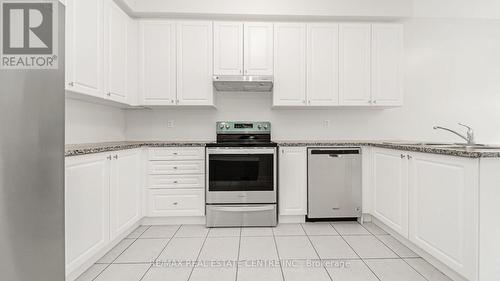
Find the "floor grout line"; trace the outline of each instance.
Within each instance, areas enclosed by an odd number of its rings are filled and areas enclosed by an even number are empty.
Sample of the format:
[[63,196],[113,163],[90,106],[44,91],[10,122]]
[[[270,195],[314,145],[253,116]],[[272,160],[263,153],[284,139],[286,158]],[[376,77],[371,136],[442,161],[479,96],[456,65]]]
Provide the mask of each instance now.
[[241,242],[241,229],[240,227],[239,237],[238,252],[236,264],[236,268],[235,281],[239,280],[238,279],[239,263],[240,258]]
[[[340,236],[344,241],[352,250],[359,258],[363,263],[372,273],[379,281],[381,281],[381,279],[370,267],[361,257],[355,250],[348,242],[344,237],[342,234]],[[340,235],[340,232],[339,233]]]
[[203,240],[202,246],[201,246],[193,266],[187,280],[188,281],[190,280],[195,268],[200,257],[201,253],[208,238],[209,233],[211,230],[210,228],[208,232],[207,232],[205,237],[204,238],[204,242]]
[[327,274],[331,281],[334,281],[334,279],[330,274],[323,263],[323,259],[322,259],[314,245],[311,240],[309,236],[305,230],[303,224],[300,224],[301,227],[306,235],[307,238],[320,261],[324,270],[325,270]]
[[274,241],[276,251],[280,268],[281,273],[283,281],[286,281],[285,278],[282,263],[279,252],[276,240],[276,235],[275,237],[274,228],[275,228],[274,226],[271,230],[273,239]]
[[[146,232],[151,226],[149,226],[140,234],[139,234],[137,238],[128,238],[130,239],[134,239],[134,241],[124,250],[110,263],[95,277],[91,280],[93,281],[96,280],[99,276],[119,258],[128,248],[138,240],[140,236]],[[135,229],[131,233],[135,231],[137,229],[141,227],[142,226],[140,226]],[[123,241],[125,238],[126,240],[128,236],[123,239],[117,245]],[[96,264],[98,263],[94,263],[94,265]]]

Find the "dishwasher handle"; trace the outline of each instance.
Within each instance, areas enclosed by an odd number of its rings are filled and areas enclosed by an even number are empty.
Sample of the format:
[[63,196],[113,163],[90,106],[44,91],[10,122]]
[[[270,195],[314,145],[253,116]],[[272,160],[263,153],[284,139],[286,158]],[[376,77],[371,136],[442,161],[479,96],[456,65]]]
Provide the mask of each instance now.
[[328,154],[330,158],[331,157],[334,157],[339,158],[343,155],[349,155],[356,154],[360,154],[360,150],[358,149],[348,149],[328,150],[324,150],[318,149],[314,150],[314,149],[310,151],[311,155],[315,155]]

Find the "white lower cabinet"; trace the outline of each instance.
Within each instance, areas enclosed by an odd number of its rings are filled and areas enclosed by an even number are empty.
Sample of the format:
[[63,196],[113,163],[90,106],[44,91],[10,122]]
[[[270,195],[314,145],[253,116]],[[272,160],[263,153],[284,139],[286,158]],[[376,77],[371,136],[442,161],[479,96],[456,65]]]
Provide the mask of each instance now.
[[478,247],[479,215],[478,211],[479,199],[479,160],[470,158],[374,148],[372,155],[372,181],[370,186],[372,197],[372,215],[377,219],[450,268],[468,280],[478,280]]
[[70,279],[81,272],[83,267],[89,266],[99,258],[102,251],[108,247],[119,236],[130,230],[142,217],[140,202],[141,195],[140,182],[142,173],[141,166],[141,149],[98,154],[70,157],[66,158],[65,175],[65,198],[66,272]]
[[129,229],[142,217],[141,208],[141,178],[142,174],[141,167],[141,153],[137,150],[127,150],[118,153],[113,156],[114,160],[111,166],[110,202],[110,230],[111,240],[117,237],[125,231]]
[[188,216],[203,216],[205,203],[204,194],[204,189],[193,189],[189,190],[181,189],[150,189],[148,192],[148,199],[147,203],[148,207],[148,216],[153,217]]
[[307,147],[280,147],[279,150],[279,202],[279,215],[292,215],[294,216],[307,214]]
[[410,240],[424,250],[469,280],[476,280],[477,276],[478,202],[479,169],[478,160],[474,159],[428,154],[413,154],[409,163],[410,209]]
[[99,154],[94,155],[66,158],[65,179],[65,216],[66,256],[66,271],[68,275],[77,269],[93,256],[106,246],[109,241],[109,202],[110,164],[107,155]]
[[373,149],[373,180],[372,184],[373,190],[373,215],[378,219],[393,229],[406,238],[408,238],[408,184],[407,175],[408,173],[406,155],[399,151],[382,149]]
[[172,147],[170,148],[153,148],[149,149],[149,159],[146,165],[147,169],[146,198],[146,216],[151,217],[201,216],[205,216],[205,147]]

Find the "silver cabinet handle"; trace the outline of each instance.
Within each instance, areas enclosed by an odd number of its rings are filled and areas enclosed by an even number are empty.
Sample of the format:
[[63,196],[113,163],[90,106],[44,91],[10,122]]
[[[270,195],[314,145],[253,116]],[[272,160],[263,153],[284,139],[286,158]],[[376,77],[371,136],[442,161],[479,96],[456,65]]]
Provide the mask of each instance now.
[[233,212],[253,212],[264,211],[273,210],[274,208],[274,206],[264,206],[260,207],[215,207],[212,209],[216,211]]
[[400,155],[401,159],[407,158],[406,157],[406,155],[402,154]]
[[176,170],[179,168],[176,166],[174,166],[173,169]]
[[68,85],[72,87],[74,86],[74,82],[69,82]]
[[112,160],[112,156],[108,156],[106,157],[108,160]]
[[411,155],[407,155],[407,159],[412,159],[413,157]]
[[177,181],[173,181],[174,184],[177,184],[179,182]]
[[378,102],[375,100],[374,99],[373,104],[376,104]]
[[177,206],[178,204],[178,202],[175,202],[171,205]]
[[177,156],[178,154],[179,153],[175,152],[172,154]]
[[107,96],[111,96],[111,92],[109,92],[108,91]]
[[118,155],[114,155],[113,157],[114,159],[118,159]]

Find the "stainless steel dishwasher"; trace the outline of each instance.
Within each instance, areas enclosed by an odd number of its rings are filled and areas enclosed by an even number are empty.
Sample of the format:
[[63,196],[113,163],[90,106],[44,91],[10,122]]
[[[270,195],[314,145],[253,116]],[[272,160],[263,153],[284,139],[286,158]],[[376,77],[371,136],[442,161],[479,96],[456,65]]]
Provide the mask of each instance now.
[[360,218],[362,213],[361,206],[362,179],[361,168],[361,149],[348,147],[330,147],[326,148],[308,148],[308,220],[328,219],[339,218]]

